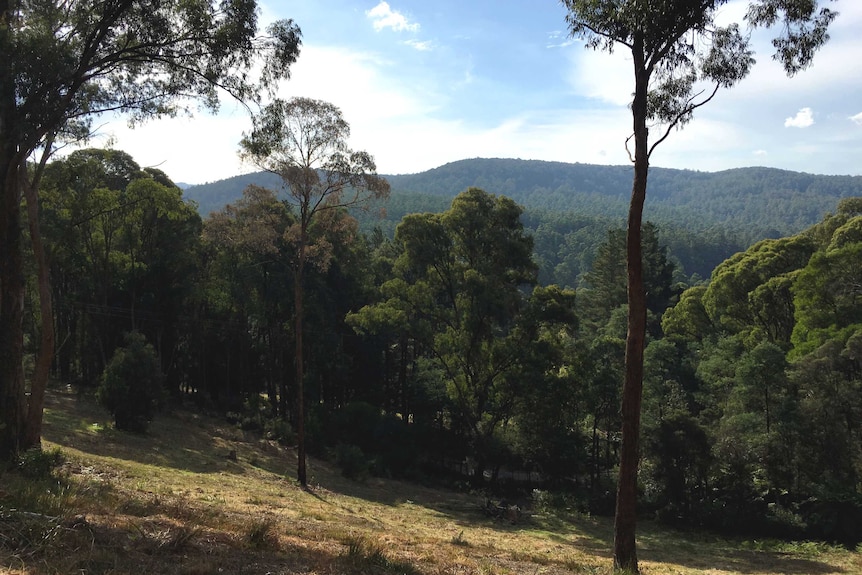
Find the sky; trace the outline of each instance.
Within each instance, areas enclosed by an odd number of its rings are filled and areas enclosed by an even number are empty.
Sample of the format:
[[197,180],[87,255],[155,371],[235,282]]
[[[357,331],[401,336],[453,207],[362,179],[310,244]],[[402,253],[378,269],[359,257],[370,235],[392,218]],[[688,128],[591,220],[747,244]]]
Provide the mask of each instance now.
[[[611,54],[592,50],[568,34],[565,8],[556,0],[316,0],[295,2],[260,1],[262,23],[290,17],[302,28],[302,50],[279,94],[282,98],[301,96],[328,101],[339,107],[351,128],[350,147],[373,154],[380,174],[416,173],[466,158],[511,158],[618,165],[630,164],[624,143],[631,130],[630,96],[633,88],[631,57],[623,48]],[[862,175],[862,3],[858,0],[839,0],[829,5],[840,13],[830,29],[831,40],[817,55],[813,66],[789,79],[772,57],[771,31],[755,31],[752,38],[757,63],[748,77],[733,88],[721,91],[682,129],[674,132],[653,152],[651,166],[710,171],[752,166],[765,166],[819,174]],[[93,145],[112,145],[131,154],[141,166],[157,166],[177,182],[197,185],[256,170],[238,158],[238,142],[252,124],[246,110],[226,99],[218,115],[198,113],[192,118],[157,119],[130,130],[120,118],[103,124]],[[747,2],[733,0],[720,9],[719,23],[742,21]]]

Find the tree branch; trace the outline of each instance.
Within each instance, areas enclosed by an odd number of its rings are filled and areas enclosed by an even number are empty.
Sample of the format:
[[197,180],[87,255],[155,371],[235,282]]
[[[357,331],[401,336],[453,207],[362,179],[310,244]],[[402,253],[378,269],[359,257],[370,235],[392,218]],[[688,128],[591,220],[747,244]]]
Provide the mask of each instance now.
[[664,141],[669,135],[672,129],[674,129],[681,121],[685,116],[691,113],[698,108],[706,104],[714,98],[720,88],[720,84],[716,84],[711,94],[705,99],[700,102],[690,105],[680,112],[668,126],[663,135],[654,143],[650,147],[646,156],[649,158],[656,147]]

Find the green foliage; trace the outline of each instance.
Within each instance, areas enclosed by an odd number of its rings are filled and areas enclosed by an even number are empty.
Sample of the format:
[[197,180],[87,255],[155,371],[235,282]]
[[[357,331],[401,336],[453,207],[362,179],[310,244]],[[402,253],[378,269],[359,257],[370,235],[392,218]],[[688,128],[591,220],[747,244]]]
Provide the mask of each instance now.
[[[184,360],[180,316],[185,314],[192,305],[200,263],[200,243],[201,221],[193,206],[184,202],[180,191],[158,170],[141,168],[128,154],[117,150],[83,149],[48,165],[42,180],[42,226],[46,247],[51,256],[57,339],[67,342],[57,353],[58,375],[65,381],[96,382],[104,367],[104,356],[110,357],[116,347],[122,344],[122,333],[136,327],[152,340],[159,338],[163,352],[177,360],[168,365],[166,386],[178,392]],[[76,358],[69,352],[79,350]]]
[[693,340],[699,340],[710,334],[715,330],[703,304],[703,299],[707,286],[699,285],[687,289],[681,294],[678,303],[666,310],[662,317],[662,332],[669,337],[678,336]]
[[710,479],[710,471],[713,461],[710,441],[706,432],[693,417],[685,413],[676,413],[662,419],[656,428],[645,432],[645,445],[649,463],[646,467],[650,488],[646,491],[651,504],[657,506],[657,516],[668,523],[691,517],[706,494]]
[[289,446],[295,444],[296,436],[294,431],[288,422],[282,419],[270,419],[265,422],[264,431],[266,437],[275,440],[282,445]]
[[[808,264],[800,273],[794,286],[796,315],[796,323],[793,330],[794,357],[799,357],[812,351],[830,339],[845,338],[862,327],[862,308],[859,304],[862,291],[862,241],[850,243],[846,235],[841,234],[849,243],[839,242],[840,246],[832,247],[814,254]],[[847,227],[841,227],[835,234],[845,231]]]
[[[11,63],[6,72],[17,87],[16,93],[22,114],[27,114],[28,128],[15,136],[34,147],[45,134],[71,128],[82,121],[88,127],[89,115],[108,110],[130,110],[136,119],[159,114],[173,114],[189,105],[188,96],[195,96],[209,109],[218,109],[217,86],[242,100],[254,100],[267,89],[275,89],[278,80],[284,78],[299,52],[300,30],[292,21],[280,21],[270,25],[267,38],[258,38],[257,3],[237,3],[223,6],[204,0],[196,0],[177,4],[143,3],[123,6],[108,12],[98,3],[83,2],[57,7],[52,3],[34,2],[3,16],[23,20],[28,25],[12,26],[13,34],[3,36],[3,51]],[[254,75],[249,73],[253,62],[264,62]],[[35,54],[51,54],[36,65]]]
[[[795,237],[760,242],[717,267],[709,286],[690,288],[665,316],[664,328],[678,347],[685,350],[694,369],[688,405],[681,412],[707,431],[710,462],[708,474],[711,493],[700,495],[687,520],[732,530],[744,523],[752,533],[767,533],[784,537],[810,536],[852,545],[859,539],[850,526],[858,523],[858,480],[862,475],[862,453],[860,447],[862,364],[862,325],[858,293],[860,262],[857,201],[846,200],[833,215]],[[654,422],[653,389],[661,389],[667,377],[664,373],[645,389],[647,429],[660,430],[660,424]],[[656,471],[667,451],[658,447],[645,459],[647,469]]]
[[47,451],[40,449],[30,449],[20,455],[17,466],[19,473],[23,476],[31,479],[40,480],[45,480],[51,478],[56,468],[60,466],[64,460],[64,456],[58,447]]
[[[703,305],[712,322],[731,333],[738,333],[742,331],[750,331],[756,326],[757,311],[764,313],[763,304],[757,309],[752,306],[751,298],[756,289],[773,278],[796,271],[804,267],[815,250],[814,242],[807,235],[802,234],[793,237],[774,240],[764,240],[727,260],[714,270],[710,284],[703,296]],[[766,295],[761,295],[755,303],[759,303],[766,299]],[[780,320],[785,323],[792,320],[786,319]]]
[[[585,316],[597,326],[606,325],[614,311],[627,303],[626,240],[626,232],[622,229],[608,231],[607,241],[599,246],[590,270],[583,278],[587,288],[583,293]],[[642,252],[644,285],[647,295],[647,309],[653,319],[648,327],[651,335],[657,335],[660,329],[658,323],[666,308],[670,305],[673,294],[672,282],[674,271],[674,264],[668,259],[667,248],[660,244],[658,227],[648,221],[642,228]]]
[[364,452],[359,446],[347,443],[340,443],[336,446],[334,455],[336,464],[340,467],[343,476],[349,479],[361,481],[365,479],[369,476],[370,472],[371,463]]
[[[243,102],[252,102],[277,91],[279,81],[286,78],[299,53],[300,29],[289,19],[271,23],[265,35],[259,34],[257,2],[190,0],[175,2],[142,1],[111,4],[89,0],[66,3],[38,0],[34,2],[0,4],[0,49],[4,64],[0,68],[0,151],[0,229],[4,235],[0,241],[0,301],[24,303],[22,240],[21,195],[25,190],[31,212],[35,214],[39,183],[47,161],[58,147],[90,138],[93,119],[103,113],[125,112],[133,124],[154,116],[171,116],[192,110],[194,103],[213,112],[219,108],[219,93],[226,93]],[[0,458],[14,456],[18,448],[38,442],[43,379],[40,372],[32,396],[26,397],[22,371],[24,331],[23,305],[13,305],[0,313],[0,372],[0,396],[11,399],[0,404],[3,420],[12,425],[0,430]],[[39,277],[43,289],[49,276],[45,257],[38,255]],[[135,258],[121,266],[134,277],[142,270]],[[102,340],[101,361],[113,351],[116,341]],[[29,419],[15,413],[32,401]],[[101,306],[118,304],[102,294]],[[43,161],[32,167],[33,155],[41,156]],[[158,186],[165,186],[167,177],[157,177]],[[39,300],[48,306],[48,296],[42,292]],[[35,234],[41,222],[30,221]],[[46,343],[54,341],[46,333]]]
[[97,399],[113,416],[117,429],[136,432],[144,432],[163,401],[162,375],[159,359],[154,348],[146,342],[146,338],[138,332],[130,332],[126,337],[125,346],[117,349],[104,371],[100,385],[97,391]]
[[[617,227],[625,214],[631,186],[630,170],[624,167],[503,159],[474,159],[455,162],[418,174],[385,176],[393,189],[385,207],[385,218],[381,221],[376,203],[369,212],[354,212],[366,231],[379,226],[391,238],[398,223],[406,214],[445,211],[456,194],[474,186],[504,194],[525,207],[524,226],[533,235],[541,283],[577,287],[583,274],[589,271],[593,252],[606,238],[607,230]],[[759,239],[794,234],[818,222],[840,202],[862,194],[862,176],[822,176],[764,168],[744,168],[712,173],[656,168],[650,168],[648,218],[660,227],[660,239],[686,274],[708,277],[717,264]],[[277,189],[278,177],[262,172],[192,187],[185,191],[186,197],[199,203],[203,216],[240,198],[244,188],[251,184]]]

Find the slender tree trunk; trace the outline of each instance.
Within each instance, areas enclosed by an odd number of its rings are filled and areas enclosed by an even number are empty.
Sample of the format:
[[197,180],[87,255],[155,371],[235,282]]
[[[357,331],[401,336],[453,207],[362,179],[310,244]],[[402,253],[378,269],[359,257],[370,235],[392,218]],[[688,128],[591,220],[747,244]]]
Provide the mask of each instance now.
[[400,408],[403,422],[405,426],[409,425],[409,408],[408,395],[407,372],[409,357],[408,346],[409,339],[407,333],[402,331],[400,335],[400,359],[398,375],[398,383],[400,398]]
[[49,266],[42,241],[39,224],[39,210],[37,193],[38,177],[31,184],[21,175],[21,182],[26,198],[28,213],[28,221],[34,255],[36,260],[41,321],[41,341],[32,379],[25,430],[21,448],[26,449],[40,445],[43,415],[44,398],[55,348],[54,316],[53,311]]
[[[7,461],[16,457],[20,450],[26,415],[25,387],[22,362],[23,356],[23,318],[25,286],[21,248],[20,189],[18,181],[17,155],[13,145],[6,140],[0,144],[0,215],[0,461]],[[7,117],[0,109],[0,138],[6,137]]]
[[598,415],[596,414],[593,419],[592,440],[592,466],[590,476],[590,493],[595,494],[598,484],[598,480],[600,472],[600,466],[598,458],[599,448],[599,441],[597,432],[598,422]]
[[22,158],[18,146],[18,127],[15,122],[16,112],[15,86],[10,59],[5,55],[11,52],[12,38],[11,22],[15,5],[9,0],[0,0],[0,55],[0,105],[0,461],[9,460],[18,455],[25,416],[26,404],[22,361],[23,357],[23,314],[25,289],[21,248],[21,230],[19,168]]
[[647,92],[649,75],[645,67],[642,44],[642,39],[636,39],[633,50],[635,75],[635,91],[632,108],[635,145],[634,174],[627,228],[626,247],[627,251],[628,307],[628,325],[625,356],[625,379],[623,388],[621,412],[622,422],[622,439],[615,515],[614,538],[614,570],[639,574],[636,545],[636,525],[637,479],[639,460],[639,441],[643,372],[643,363],[646,329],[646,300],[643,281],[641,238],[642,216],[647,187],[648,165]]
[[303,279],[305,259],[305,246],[306,230],[303,222],[298,251],[298,259],[296,272],[294,276],[295,306],[295,340],[296,344],[295,355],[297,396],[297,428],[298,458],[297,477],[302,487],[307,487],[306,450],[304,403],[304,395],[303,336]]

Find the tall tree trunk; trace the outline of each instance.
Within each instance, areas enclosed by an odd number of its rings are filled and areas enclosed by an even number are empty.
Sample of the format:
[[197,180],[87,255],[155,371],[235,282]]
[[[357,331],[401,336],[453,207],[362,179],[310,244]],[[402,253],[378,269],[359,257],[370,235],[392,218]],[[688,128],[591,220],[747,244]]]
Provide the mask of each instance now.
[[398,374],[398,384],[400,400],[400,409],[404,425],[408,427],[410,420],[408,411],[409,409],[407,375],[407,371],[409,358],[409,354],[408,350],[409,340],[407,333],[402,331],[400,335],[399,348],[400,346],[400,358]]
[[26,407],[23,370],[23,336],[24,278],[21,248],[20,189],[18,181],[20,164],[22,160],[18,146],[18,127],[15,121],[16,114],[15,83],[10,59],[6,56],[11,50],[13,35],[11,28],[15,6],[10,0],[0,0],[0,55],[0,106],[0,461],[12,459],[18,454]]
[[[26,181],[26,175],[21,175],[21,183],[26,198],[28,213],[28,221],[32,246],[37,265],[37,274],[41,321],[41,341],[32,378],[25,430],[21,447],[25,449],[40,446],[43,415],[44,398],[55,348],[54,319],[49,267],[41,236],[39,222],[38,190],[39,175],[35,176],[33,183]],[[47,160],[47,155],[37,169],[40,173]],[[50,155],[51,143],[46,146],[46,154]]]
[[632,107],[635,149],[633,185],[628,218],[626,243],[627,255],[627,280],[628,320],[625,357],[625,377],[621,404],[622,436],[614,531],[614,570],[639,573],[636,546],[636,525],[637,479],[639,460],[639,441],[643,372],[643,363],[646,329],[646,300],[643,281],[641,238],[643,208],[646,194],[649,160],[648,156],[647,95],[649,74],[645,68],[642,44],[642,39],[636,39],[633,50],[635,77],[635,92]]
[[297,396],[297,432],[298,452],[297,477],[302,487],[307,487],[306,450],[304,403],[304,395],[303,336],[303,279],[305,260],[305,248],[306,232],[304,223],[300,235],[297,268],[294,275],[295,325],[295,339],[296,345],[295,356]]
[[[20,450],[26,414],[26,403],[23,367],[23,316],[25,287],[21,247],[20,190],[18,183],[17,155],[13,144],[6,139],[0,146],[0,216],[0,461],[7,461],[16,457]],[[7,135],[7,115],[0,109],[0,139]],[[0,94],[0,98],[5,102],[4,94]]]

